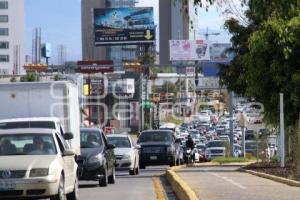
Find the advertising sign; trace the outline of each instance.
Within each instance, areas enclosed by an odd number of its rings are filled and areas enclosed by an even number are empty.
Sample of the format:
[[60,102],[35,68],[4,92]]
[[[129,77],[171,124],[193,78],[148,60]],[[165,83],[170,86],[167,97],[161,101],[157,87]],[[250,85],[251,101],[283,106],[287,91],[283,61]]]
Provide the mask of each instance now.
[[108,45],[132,44],[147,43],[153,43],[155,40],[155,28],[154,21],[153,8],[147,7],[143,7],[137,8],[104,8],[106,9],[98,8],[94,9],[94,18],[95,40],[95,46]]
[[229,61],[233,59],[233,55],[231,55],[227,50],[232,46],[228,43],[214,43],[210,45],[210,55],[211,61],[216,62],[224,62]]
[[134,79],[124,79],[122,80],[109,80],[108,82],[107,91],[110,95],[112,93],[119,94],[134,94],[135,92],[135,90]]
[[133,126],[138,127],[140,122],[139,119],[140,119],[139,114],[140,110],[139,103],[137,100],[136,102],[132,102],[130,103],[131,113],[130,111],[131,115],[130,124],[131,128]]
[[195,67],[186,67],[186,75],[190,76],[194,76],[195,74]]
[[94,73],[105,73],[114,72],[114,65],[113,61],[109,60],[105,61],[78,61],[77,64],[76,72],[81,73],[85,73],[89,74]]
[[170,46],[170,60],[173,61],[191,61],[202,60],[205,56],[207,48],[207,44],[202,40],[172,40],[169,42]]
[[45,43],[42,48],[42,56],[45,58],[51,58],[52,56],[52,51],[51,44],[49,43]]

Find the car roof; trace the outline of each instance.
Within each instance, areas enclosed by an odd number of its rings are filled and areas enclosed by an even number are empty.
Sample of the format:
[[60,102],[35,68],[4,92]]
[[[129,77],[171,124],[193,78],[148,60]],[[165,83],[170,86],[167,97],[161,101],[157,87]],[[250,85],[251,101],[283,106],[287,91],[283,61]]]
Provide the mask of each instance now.
[[176,128],[176,124],[172,123],[164,123],[166,124],[162,124],[159,128]]
[[123,138],[127,137],[126,138],[130,136],[126,134],[109,134],[111,135],[107,135],[107,137],[125,137]]
[[47,129],[33,128],[23,128],[21,129],[14,129],[0,130],[0,134],[20,134],[24,133],[37,134],[51,134],[55,133],[55,130],[51,129]]
[[160,133],[158,132],[165,133],[165,132],[172,133],[173,135],[174,132],[170,130],[145,130],[147,131],[142,131],[142,133],[152,133],[150,132]]
[[30,118],[14,118],[4,119],[0,120],[0,123],[13,122],[19,122],[34,121],[52,121],[59,122],[59,118],[53,117],[34,117]]

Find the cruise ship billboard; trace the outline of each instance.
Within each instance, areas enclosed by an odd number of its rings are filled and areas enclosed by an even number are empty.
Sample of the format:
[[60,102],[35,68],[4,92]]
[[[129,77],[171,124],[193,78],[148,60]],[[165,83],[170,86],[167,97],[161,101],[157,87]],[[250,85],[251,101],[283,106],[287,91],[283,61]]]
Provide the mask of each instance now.
[[132,8],[95,8],[93,14],[94,12],[94,18],[95,44],[96,46],[107,45],[138,44],[145,43],[153,43],[155,40],[155,26],[154,21],[153,8],[149,7],[136,7]]

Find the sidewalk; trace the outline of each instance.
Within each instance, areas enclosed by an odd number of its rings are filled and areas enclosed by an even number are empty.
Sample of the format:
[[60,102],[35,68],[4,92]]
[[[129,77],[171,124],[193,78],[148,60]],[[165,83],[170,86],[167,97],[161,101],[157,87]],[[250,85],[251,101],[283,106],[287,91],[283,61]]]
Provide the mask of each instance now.
[[228,166],[211,166],[207,167],[203,166],[204,167],[192,167],[184,168],[176,170],[176,173],[191,187],[200,200],[251,200],[255,199],[272,200],[295,200],[299,198],[300,194],[300,187],[294,187],[279,183],[266,179],[255,176],[250,174],[237,171],[240,167]]

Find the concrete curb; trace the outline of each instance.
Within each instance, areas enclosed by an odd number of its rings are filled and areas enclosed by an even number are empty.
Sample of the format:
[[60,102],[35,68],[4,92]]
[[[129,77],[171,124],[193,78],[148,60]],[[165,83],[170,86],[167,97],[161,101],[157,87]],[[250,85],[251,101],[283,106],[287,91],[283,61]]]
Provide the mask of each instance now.
[[160,182],[159,177],[160,176],[156,176],[152,177],[152,179],[156,195],[156,200],[164,200],[166,199],[164,195],[163,188]]
[[292,180],[285,178],[272,175],[260,172],[257,172],[252,170],[248,170],[241,168],[240,171],[243,172],[244,172],[257,176],[268,179],[281,183],[291,186],[298,187],[300,187],[300,182]]
[[[178,176],[174,170],[174,168],[176,169],[176,167],[175,166],[172,170],[172,167],[171,169],[166,171],[166,177],[172,188],[175,193],[180,200],[199,200],[199,199],[196,194],[184,180]],[[179,168],[183,168],[181,167],[179,166]],[[178,167],[177,168],[178,170]]]

